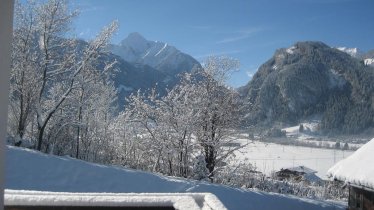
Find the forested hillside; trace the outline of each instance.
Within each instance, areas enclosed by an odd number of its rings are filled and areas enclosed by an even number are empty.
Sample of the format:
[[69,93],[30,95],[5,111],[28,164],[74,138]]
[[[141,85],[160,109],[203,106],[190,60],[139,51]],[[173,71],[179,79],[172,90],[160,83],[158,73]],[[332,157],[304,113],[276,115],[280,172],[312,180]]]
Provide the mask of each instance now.
[[310,116],[317,115],[321,116],[320,129],[328,132],[351,133],[356,133],[374,125],[374,87],[373,83],[374,75],[374,68],[369,65],[365,65],[363,61],[320,42],[299,42],[287,49],[280,49],[276,51],[273,57],[261,66],[250,82],[239,90],[246,101],[248,105],[247,125],[254,124],[270,125],[279,122],[295,124]]

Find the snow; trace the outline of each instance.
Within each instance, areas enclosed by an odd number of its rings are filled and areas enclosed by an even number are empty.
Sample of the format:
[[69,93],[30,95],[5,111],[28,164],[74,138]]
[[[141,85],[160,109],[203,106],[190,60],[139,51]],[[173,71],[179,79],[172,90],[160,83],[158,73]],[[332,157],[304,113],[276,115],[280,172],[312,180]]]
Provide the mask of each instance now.
[[340,47],[335,48],[350,55],[353,57],[357,57],[361,55],[362,54],[360,50],[357,48]]
[[167,43],[165,43],[163,47],[154,55],[157,56],[167,47]]
[[339,161],[352,154],[352,151],[316,148],[276,144],[272,143],[266,143],[255,141],[252,142],[246,139],[239,139],[238,141],[243,145],[249,143],[248,145],[235,152],[234,162],[246,162],[256,166],[258,170],[270,176],[273,171],[278,171],[283,168],[302,166],[305,166],[318,172],[315,174],[323,179],[328,179],[326,174],[329,168]]
[[320,177],[317,176],[313,173],[309,173],[311,174],[307,174],[303,175],[303,179],[309,181],[311,183],[320,183],[322,181]]
[[283,169],[286,170],[298,172],[302,174],[303,179],[308,181],[312,183],[318,183],[322,181],[322,179],[316,175],[314,174],[318,172],[314,170],[304,166],[299,166],[295,167],[291,167]]
[[364,60],[365,65],[370,65],[374,66],[374,58],[369,58]]
[[286,49],[286,52],[289,54],[294,54],[294,50],[297,48],[294,46],[289,47],[291,48]]
[[[311,121],[300,123],[303,124],[304,130],[309,130],[311,132],[316,132],[318,130],[318,126],[320,122],[319,120],[311,120]],[[286,134],[291,135],[295,135],[299,134],[299,125],[295,126],[294,126],[283,128],[282,131],[286,131]]]
[[149,55],[150,51],[149,49],[144,56],[143,55],[142,59],[146,59],[144,58],[147,57]]
[[[359,142],[363,142],[362,141],[366,142],[368,141],[363,138],[349,136],[344,138],[346,139],[341,139],[341,137],[337,138],[331,138],[327,136],[323,136],[319,134],[318,128],[319,122],[320,124],[320,119],[316,119],[307,121],[300,123],[302,124],[304,128],[304,132],[300,132],[299,129],[299,125],[290,127],[287,127],[280,130],[287,132],[286,133],[286,135],[288,139],[290,139],[301,142],[314,144],[332,148],[334,147],[337,141],[341,142],[345,142],[349,141],[349,147],[352,149],[361,147],[363,144]],[[349,154],[353,153],[349,151],[345,151],[343,156],[347,156],[346,153]]]
[[333,69],[330,69],[328,76],[329,80],[329,87],[332,88],[339,87],[339,88],[343,87],[346,83],[346,81],[343,76],[338,73],[339,72]]
[[310,174],[318,172],[314,170],[304,166],[296,166],[298,167],[294,167],[284,168],[291,171],[295,171],[297,172],[309,174]]
[[203,193],[209,192],[213,194],[229,209],[260,209],[267,210],[283,208],[291,210],[302,209],[308,210],[315,209],[343,209],[346,207],[342,204],[332,203],[284,195],[239,189],[203,182],[189,180],[178,178],[167,177],[155,174],[127,169],[120,167],[99,165],[67,157],[61,157],[44,154],[36,151],[8,146],[6,152],[5,189],[22,190],[49,191],[56,192],[80,192],[95,193],[99,192],[114,193]]
[[182,62],[177,59],[180,51],[166,43],[161,42],[157,41],[148,41],[138,33],[135,32],[130,34],[127,38],[123,40],[119,46],[113,44],[110,49],[113,53],[121,57],[125,60],[132,63],[140,63],[144,65],[148,65],[152,67],[157,69],[159,65],[163,64],[165,62],[170,66],[177,66],[177,62],[178,63]]
[[328,170],[328,175],[332,177],[333,179],[337,179],[354,185],[367,187],[374,189],[374,166],[373,162],[374,144],[374,139],[373,139],[364,145],[351,155],[345,159],[340,161]]
[[55,206],[128,206],[137,207],[154,206],[172,206],[177,209],[182,209],[197,210],[201,209],[210,210],[214,209],[217,210],[224,210],[226,209],[222,203],[213,195],[209,193],[129,193],[77,193],[55,192],[32,191],[18,190],[5,190],[5,204],[11,206],[26,206],[30,205],[35,206],[48,206],[52,205]]

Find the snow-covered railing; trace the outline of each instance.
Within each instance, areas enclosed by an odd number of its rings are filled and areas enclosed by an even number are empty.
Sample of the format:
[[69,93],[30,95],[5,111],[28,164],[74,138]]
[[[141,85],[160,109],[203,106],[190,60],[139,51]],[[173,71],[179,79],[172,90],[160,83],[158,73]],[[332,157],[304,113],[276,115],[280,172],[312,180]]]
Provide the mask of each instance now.
[[4,199],[5,197],[5,210],[10,209],[24,210],[35,209],[34,207],[42,207],[46,210],[58,207],[65,207],[63,209],[69,210],[69,208],[78,210],[78,207],[103,207],[103,209],[111,209],[111,207],[118,209],[117,207],[124,207],[125,210],[128,207],[167,209],[190,210],[222,210],[226,209],[225,207],[215,195],[208,193],[79,193],[57,192],[29,191],[17,190],[5,190]]

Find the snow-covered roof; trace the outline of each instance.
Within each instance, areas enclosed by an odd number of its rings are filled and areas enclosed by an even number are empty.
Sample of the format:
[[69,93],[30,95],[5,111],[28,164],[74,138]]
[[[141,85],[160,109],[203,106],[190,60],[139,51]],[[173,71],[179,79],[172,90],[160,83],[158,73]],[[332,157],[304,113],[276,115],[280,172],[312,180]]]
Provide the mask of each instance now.
[[303,179],[309,181],[311,183],[318,183],[322,182],[322,179],[319,177],[314,173],[308,173],[310,174],[305,174],[303,177]]
[[300,173],[311,174],[317,173],[318,172],[314,170],[304,166],[298,166],[296,167],[284,168],[281,170],[286,170],[298,172]]
[[374,153],[374,138],[368,142],[351,155],[335,164],[333,167],[328,170],[327,174],[328,176],[338,180],[343,181],[347,183],[359,186],[367,187],[373,189],[374,189],[374,165],[373,161]]

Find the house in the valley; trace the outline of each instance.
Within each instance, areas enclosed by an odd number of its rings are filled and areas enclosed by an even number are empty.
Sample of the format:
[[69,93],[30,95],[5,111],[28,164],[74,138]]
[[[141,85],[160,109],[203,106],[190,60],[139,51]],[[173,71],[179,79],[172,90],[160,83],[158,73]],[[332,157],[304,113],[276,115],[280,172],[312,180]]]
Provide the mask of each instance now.
[[304,181],[310,183],[318,183],[322,181],[316,174],[318,172],[314,170],[304,166],[296,166],[298,167],[283,168],[275,173],[276,178],[279,180],[297,181],[298,182]]
[[374,139],[373,139],[364,145],[351,155],[348,157],[340,161],[331,168],[329,170],[327,175],[335,180],[341,181],[347,184],[349,188],[349,193],[348,210],[374,210]]

